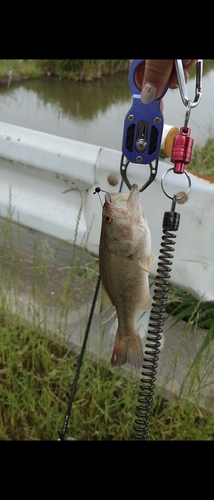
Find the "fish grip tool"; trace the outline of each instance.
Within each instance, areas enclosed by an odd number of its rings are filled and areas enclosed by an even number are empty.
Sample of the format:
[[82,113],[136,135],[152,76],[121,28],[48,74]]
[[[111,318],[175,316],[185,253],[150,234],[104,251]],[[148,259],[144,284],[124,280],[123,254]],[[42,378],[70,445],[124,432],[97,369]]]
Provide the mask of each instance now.
[[145,59],[139,59],[131,61],[129,75],[129,83],[133,99],[132,105],[125,118],[124,123],[122,146],[122,153],[120,165],[120,170],[121,176],[128,188],[131,189],[131,184],[127,176],[127,168],[130,162],[142,165],[149,165],[150,169],[150,175],[148,181],[138,190],[141,192],[147,188],[154,180],[156,176],[158,167],[159,155],[163,130],[164,121],[162,112],[160,108],[160,103],[168,88],[168,83],[161,96],[149,104],[144,104],[141,100],[141,90],[137,83],[135,75],[138,67],[145,62]]
[[[200,101],[202,93],[201,89],[202,73],[202,61],[199,59],[196,67],[196,82],[195,97],[193,101],[188,100],[187,96],[182,60],[176,60],[175,62],[178,78],[180,91],[182,100],[187,109],[186,110],[184,125],[180,130],[180,133],[174,140],[171,157],[171,162],[174,163],[174,167],[167,170],[162,177],[161,182],[162,190],[166,196],[172,200],[171,211],[164,214],[162,226],[163,231],[162,240],[155,282],[155,287],[146,340],[146,347],[142,370],[139,396],[134,429],[135,431],[134,438],[142,440],[147,440],[155,384],[162,336],[166,307],[168,291],[168,286],[170,282],[170,277],[176,234],[173,233],[178,230],[179,226],[180,216],[175,210],[176,202],[181,200],[187,196],[191,188],[191,180],[184,168],[186,164],[190,163],[193,144],[193,139],[190,138],[190,130],[188,126],[191,108],[196,106]],[[185,174],[188,181],[188,188],[185,194],[181,197],[171,196],[167,191],[164,184],[165,177],[171,170],[176,174]]]

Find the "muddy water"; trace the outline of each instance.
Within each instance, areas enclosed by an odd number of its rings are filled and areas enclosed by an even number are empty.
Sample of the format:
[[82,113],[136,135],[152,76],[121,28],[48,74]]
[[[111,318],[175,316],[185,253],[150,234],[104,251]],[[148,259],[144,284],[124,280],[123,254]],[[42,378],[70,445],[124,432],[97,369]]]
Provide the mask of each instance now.
[[[124,118],[132,103],[132,98],[128,82],[128,74],[124,74],[106,77],[93,82],[66,82],[54,80],[31,80],[20,83],[11,83],[10,87],[0,87],[0,121],[6,122],[44,132],[105,147],[121,150],[122,135]],[[196,144],[203,145],[214,129],[214,69],[210,69],[203,77],[203,93],[201,102],[196,108],[192,110],[189,125],[191,129],[191,135],[194,139]],[[185,108],[181,100],[179,90],[168,90],[164,100],[164,117],[165,123],[177,126],[179,128],[184,125]],[[195,92],[195,80],[192,76],[188,83],[188,90],[189,98],[194,98]]]

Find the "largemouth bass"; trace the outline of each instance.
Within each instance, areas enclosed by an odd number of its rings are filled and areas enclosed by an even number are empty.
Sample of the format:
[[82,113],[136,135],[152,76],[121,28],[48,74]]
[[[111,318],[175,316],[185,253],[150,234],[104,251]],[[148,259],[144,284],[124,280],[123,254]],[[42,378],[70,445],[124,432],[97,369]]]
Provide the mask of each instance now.
[[[111,361],[111,365],[122,365],[127,362],[138,368],[142,367],[143,357],[143,351],[142,342],[137,329],[137,318],[139,310],[147,311],[151,306],[152,301],[149,290],[149,282],[150,262],[152,258],[150,231],[141,206],[138,186],[134,183],[129,194],[106,194],[102,215],[102,222],[99,251],[99,265],[102,284],[101,311],[103,317],[113,304],[116,308],[118,319],[118,327]],[[125,201],[125,205],[121,203]]]

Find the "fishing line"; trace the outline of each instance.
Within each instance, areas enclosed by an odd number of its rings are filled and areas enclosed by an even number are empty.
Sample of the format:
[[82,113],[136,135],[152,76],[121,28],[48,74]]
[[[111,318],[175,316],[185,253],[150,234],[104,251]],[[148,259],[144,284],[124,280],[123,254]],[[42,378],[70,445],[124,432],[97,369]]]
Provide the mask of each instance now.
[[100,283],[100,276],[98,276],[98,278],[94,296],[89,316],[88,323],[86,329],[82,346],[80,354],[78,361],[76,373],[74,381],[72,386],[71,393],[66,413],[62,430],[59,434],[59,439],[57,440],[61,441],[64,440],[65,434],[67,430],[68,423],[71,412],[73,402],[76,391],[78,381],[82,364],[86,346],[87,341],[90,329],[94,311],[98,294]]
[[94,194],[98,194],[99,199],[102,206],[103,207],[102,201],[100,196],[99,193],[101,192],[105,192],[103,193],[109,194],[107,191],[103,190],[99,187],[96,187],[94,192],[92,193]]
[[[84,356],[85,351],[88,338],[93,317],[95,307],[98,295],[101,279],[99,274],[94,295],[91,308],[87,325],[80,354],[78,361],[77,366],[75,377],[71,388],[71,392],[62,429],[59,435],[58,441],[64,441],[65,435],[67,431],[69,419],[71,415],[72,407],[76,391],[80,373]],[[108,192],[103,190],[98,187],[96,187],[93,194],[97,193],[102,204],[101,197],[100,199],[99,192],[101,191],[109,194]],[[123,179],[120,186],[119,192],[121,192],[123,184]]]

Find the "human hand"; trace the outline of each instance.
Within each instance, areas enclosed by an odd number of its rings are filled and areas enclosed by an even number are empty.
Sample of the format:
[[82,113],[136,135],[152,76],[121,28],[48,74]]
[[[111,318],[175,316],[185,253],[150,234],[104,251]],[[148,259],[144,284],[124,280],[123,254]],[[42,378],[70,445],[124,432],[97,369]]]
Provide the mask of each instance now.
[[[169,88],[174,89],[178,87],[178,82],[176,70],[174,60],[161,60],[147,59],[144,63],[140,64],[136,69],[135,74],[135,78],[137,86],[142,90],[141,97],[143,104],[149,104],[155,99],[159,98],[163,92],[168,82],[169,82]],[[183,62],[185,79],[188,80],[189,75],[186,69],[193,67],[197,62],[197,60],[182,60]]]

